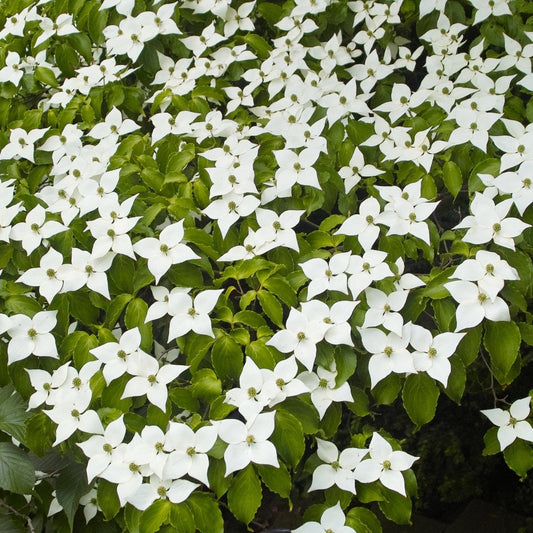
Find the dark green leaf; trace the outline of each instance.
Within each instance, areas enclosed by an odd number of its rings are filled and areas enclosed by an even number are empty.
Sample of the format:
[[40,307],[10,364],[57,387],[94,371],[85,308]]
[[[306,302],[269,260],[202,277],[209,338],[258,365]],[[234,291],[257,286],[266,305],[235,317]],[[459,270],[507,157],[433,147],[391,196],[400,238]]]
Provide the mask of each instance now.
[[0,442],[0,487],[5,490],[20,494],[31,494],[35,481],[35,473],[33,465],[27,455],[19,448],[8,442]]
[[85,466],[70,461],[67,466],[61,470],[56,482],[56,493],[59,504],[62,506],[68,520],[71,530],[73,529],[74,517],[78,508],[80,498],[89,491],[89,486],[87,482],[86,472]]
[[275,430],[270,439],[275,445],[279,455],[288,465],[296,467],[303,455],[305,447],[304,435],[302,425],[298,419],[293,414],[281,409],[277,409],[275,417]]
[[500,383],[506,383],[506,377],[518,355],[521,341],[520,331],[517,325],[513,322],[498,322],[486,321],[485,327],[484,345],[490,356],[493,369],[497,378]]
[[423,373],[409,375],[405,383],[402,394],[402,398],[405,409],[412,421],[418,426],[420,426],[432,420],[435,415],[436,408],[439,395],[439,390],[432,378]]

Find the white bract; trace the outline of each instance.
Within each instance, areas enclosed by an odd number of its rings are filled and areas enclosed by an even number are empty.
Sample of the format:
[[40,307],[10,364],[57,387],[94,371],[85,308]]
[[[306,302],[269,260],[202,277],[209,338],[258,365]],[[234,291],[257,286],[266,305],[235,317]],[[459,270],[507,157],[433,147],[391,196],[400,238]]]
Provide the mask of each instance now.
[[531,442],[533,442],[533,428],[530,423],[525,419],[529,416],[531,397],[527,396],[513,402],[508,410],[504,410],[499,408],[495,408],[481,411],[494,425],[498,426],[497,437],[502,451],[515,441],[517,438]]

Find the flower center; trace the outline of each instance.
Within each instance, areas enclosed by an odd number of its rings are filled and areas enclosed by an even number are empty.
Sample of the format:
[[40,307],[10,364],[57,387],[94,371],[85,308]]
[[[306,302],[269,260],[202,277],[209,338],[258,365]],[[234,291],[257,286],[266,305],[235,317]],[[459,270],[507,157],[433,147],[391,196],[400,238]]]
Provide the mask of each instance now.
[[306,337],[305,333],[300,331],[300,332],[297,333],[297,337],[298,341],[302,341],[306,339]]
[[109,454],[111,453],[113,449],[111,445],[109,443],[105,443],[102,447],[102,448],[104,451],[104,452]]
[[501,225],[498,223],[494,223],[496,224],[493,224],[492,228],[494,232],[498,232],[501,231]]
[[392,347],[388,346],[384,348],[384,352],[386,356],[390,357],[393,352],[393,351]]
[[27,334],[30,338],[34,339],[37,335],[37,331],[33,328],[32,328],[28,330]]
[[255,398],[257,395],[258,394],[256,389],[254,387],[250,387],[247,392],[250,399],[251,398]]

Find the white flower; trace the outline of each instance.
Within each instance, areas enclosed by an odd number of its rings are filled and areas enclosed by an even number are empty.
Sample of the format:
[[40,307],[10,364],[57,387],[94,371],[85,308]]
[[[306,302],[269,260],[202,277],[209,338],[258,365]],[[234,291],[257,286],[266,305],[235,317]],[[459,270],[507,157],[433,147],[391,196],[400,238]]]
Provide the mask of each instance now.
[[357,236],[359,242],[365,251],[370,250],[379,236],[380,229],[377,223],[378,218],[381,212],[381,207],[376,198],[370,197],[361,202],[358,214],[352,215],[346,219],[335,233],[335,235],[342,235]]
[[217,439],[218,434],[217,429],[213,426],[202,426],[194,432],[189,426],[183,423],[171,422],[165,438],[164,450],[170,452],[163,470],[163,475],[165,479],[175,479],[180,478],[186,474],[196,479],[209,486],[208,476],[209,460],[207,453],[214,445]]
[[49,128],[33,129],[28,132],[21,128],[14,128],[10,134],[10,140],[8,144],[4,146],[0,152],[0,160],[5,159],[26,159],[34,163],[34,145],[37,140],[41,139]]
[[335,506],[327,509],[323,513],[320,520],[320,523],[313,521],[304,523],[303,525],[293,530],[293,533],[357,533],[350,527],[345,525],[346,518],[341,508],[340,501]]
[[380,290],[368,287],[365,291],[366,298],[369,308],[365,314],[365,319],[362,328],[381,325],[400,336],[402,336],[403,318],[399,312],[404,306],[408,295],[408,291],[397,291],[387,294]]
[[184,234],[183,223],[183,219],[173,224],[166,226],[161,232],[158,239],[149,237],[140,240],[133,245],[134,252],[139,255],[148,259],[148,268],[155,278],[157,284],[162,277],[172,265],[200,258],[197,254],[192,251],[188,246],[182,243]]
[[219,437],[229,445],[223,454],[226,466],[226,477],[233,472],[244,469],[249,463],[264,464],[279,467],[276,448],[268,439],[275,429],[275,411],[259,414],[251,424],[232,419],[226,419],[216,423]]
[[494,321],[510,321],[510,316],[508,307],[504,300],[497,296],[493,299],[476,284],[469,281],[454,281],[444,284],[444,286],[459,304],[456,311],[456,320],[457,324],[456,331],[459,331],[476,326],[485,318]]
[[268,340],[266,344],[273,346],[281,352],[286,353],[294,352],[295,357],[309,370],[311,370],[316,356],[316,344],[322,340],[328,327],[324,322],[310,317],[305,313],[292,308],[286,322],[286,329],[277,331],[272,338]]
[[409,469],[418,458],[402,451],[393,451],[392,446],[382,437],[378,433],[374,433],[371,440],[368,452],[371,458],[364,460],[356,466],[354,474],[357,480],[364,483],[370,483],[379,479],[385,487],[406,496],[404,479],[401,472]]
[[93,435],[87,440],[77,444],[89,459],[87,466],[87,477],[89,483],[98,476],[108,467],[112,460],[114,450],[123,442],[126,430],[122,416],[108,424],[102,435]]
[[492,423],[498,426],[497,437],[502,451],[518,438],[526,441],[533,442],[533,426],[525,419],[529,416],[531,396],[527,396],[512,403],[508,411],[505,411],[499,408],[490,409],[481,411]]
[[166,403],[168,395],[167,385],[189,367],[182,365],[164,365],[160,367],[157,359],[150,357],[144,357],[138,352],[129,359],[128,372],[134,376],[127,383],[121,398],[134,397],[146,394],[148,401],[159,408],[164,412],[166,409]]
[[374,328],[358,328],[365,348],[371,355],[368,366],[368,370],[370,375],[372,388],[383,379],[392,373],[416,373],[411,353],[407,349],[410,339],[410,322],[402,327],[402,335],[400,336],[392,332],[387,335],[381,330]]
[[519,280],[518,272],[504,260],[502,260],[498,254],[484,250],[479,250],[476,254],[475,259],[468,259],[462,262],[456,269],[452,277],[458,279],[466,281],[476,282],[482,291],[484,291],[491,299],[495,299],[498,293],[503,289],[505,280]]
[[433,337],[430,331],[418,325],[412,324],[411,329],[410,344],[416,350],[412,355],[415,369],[420,372],[426,372],[431,377],[439,381],[446,387],[451,370],[451,365],[449,361],[449,357],[454,354],[458,344],[466,333],[458,333],[444,332]]
[[58,358],[58,354],[54,337],[50,332],[56,326],[57,320],[57,311],[42,311],[35,314],[32,318],[22,314],[18,314],[11,317],[11,324],[7,331],[11,338],[7,348],[8,360],[8,364],[27,358],[31,354],[41,357],[47,357]]
[[207,290],[197,294],[194,299],[186,293],[177,293],[169,300],[169,313],[172,317],[169,328],[169,336],[168,341],[181,337],[191,330],[198,334],[214,337],[210,319],[208,315],[214,308],[223,289],[217,290]]
[[311,281],[309,284],[307,292],[307,299],[309,300],[327,290],[332,291],[338,291],[348,295],[346,268],[347,269],[352,252],[335,253],[328,262],[320,258],[313,258],[299,265],[302,269],[304,273]]
[[463,238],[463,241],[474,244],[483,244],[492,240],[501,246],[515,250],[514,239],[531,225],[513,217],[505,218],[513,203],[512,199],[504,200],[496,205],[489,196],[475,192],[477,193],[470,205],[470,209],[473,214],[465,217],[454,229],[469,228]]
[[317,444],[317,455],[325,464],[319,465],[314,471],[311,485],[308,491],[319,490],[323,490],[336,485],[343,490],[356,494],[354,470],[360,462],[363,457],[368,453],[367,449],[348,448],[339,453],[337,446],[331,442],[316,438]]
[[331,365],[331,371],[318,365],[316,373],[308,371],[301,373],[298,377],[305,385],[309,390],[311,394],[311,400],[319,414],[319,418],[322,419],[332,402],[354,402],[348,381],[339,386],[336,384],[337,372],[334,361]]
[[52,248],[44,255],[41,258],[39,267],[31,268],[25,271],[16,281],[30,286],[39,287],[39,292],[50,304],[56,294],[60,292],[63,286],[63,280],[60,279],[63,268],[63,256],[58,252]]

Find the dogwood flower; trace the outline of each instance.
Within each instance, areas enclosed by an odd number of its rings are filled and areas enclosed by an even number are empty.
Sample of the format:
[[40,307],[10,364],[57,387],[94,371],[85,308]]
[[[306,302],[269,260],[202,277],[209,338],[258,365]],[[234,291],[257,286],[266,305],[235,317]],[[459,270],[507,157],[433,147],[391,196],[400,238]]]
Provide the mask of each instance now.
[[89,459],[87,466],[87,476],[89,484],[95,477],[100,475],[111,463],[114,450],[123,442],[126,430],[122,415],[119,418],[109,423],[105,429],[102,435],[93,435],[88,440],[77,443],[84,453]]
[[393,332],[387,334],[376,328],[358,328],[364,348],[371,354],[368,366],[368,370],[370,375],[372,388],[383,379],[392,373],[416,373],[412,355],[407,349],[410,339],[410,323],[403,325],[401,337]]
[[142,396],[146,394],[148,401],[162,410],[166,411],[166,403],[168,395],[167,385],[175,379],[189,367],[182,365],[164,365],[160,367],[157,359],[150,357],[145,357],[138,352],[131,356],[128,366],[128,372],[134,376],[127,383],[121,398]]
[[0,160],[5,159],[26,159],[34,163],[34,146],[37,140],[41,139],[48,130],[48,126],[47,128],[33,129],[28,132],[21,128],[15,128],[11,130],[9,143],[4,146],[0,152]]
[[191,330],[198,334],[214,337],[210,319],[208,315],[214,308],[223,289],[216,290],[207,290],[197,294],[194,299],[186,293],[177,293],[169,302],[169,312],[172,317],[169,327],[169,336],[168,341],[181,337]]
[[40,311],[31,318],[29,316],[21,314],[13,315],[10,319],[11,323],[7,330],[7,332],[11,338],[7,348],[8,360],[8,365],[26,358],[32,354],[41,357],[47,357],[58,358],[58,354],[54,337],[51,332],[57,324],[57,311]]
[[533,442],[533,426],[525,419],[529,416],[531,397],[527,397],[514,401],[508,410],[503,410],[499,408],[495,408],[481,411],[494,425],[498,426],[497,437],[500,444],[501,451],[514,442],[517,438],[531,442]]
[[265,343],[274,347],[283,353],[289,353],[294,352],[295,357],[309,370],[311,370],[316,356],[316,344],[322,340],[327,329],[328,325],[322,321],[317,320],[316,317],[310,317],[305,313],[292,308],[289,313],[286,323],[286,329],[278,331]]
[[445,388],[451,371],[451,366],[449,359],[455,352],[457,346],[466,333],[458,333],[444,332],[433,337],[430,331],[418,325],[412,324],[411,329],[410,344],[416,350],[412,355],[415,369],[420,372],[425,372],[434,379],[441,382]]
[[219,421],[216,425],[219,437],[229,445],[223,454],[226,466],[226,477],[233,472],[241,470],[251,463],[264,464],[279,467],[276,448],[268,439],[272,434],[275,428],[275,411],[259,414],[252,423],[246,423],[233,419],[226,419]]
[[180,478],[186,474],[208,486],[209,486],[208,476],[209,458],[207,454],[215,444],[218,436],[217,427],[210,425],[201,427],[194,432],[187,424],[172,422],[166,434],[164,446],[164,450],[169,452],[166,463],[163,470],[163,477],[166,479],[176,479]]
[[368,449],[347,448],[340,452],[334,443],[316,437],[317,447],[317,455],[325,463],[318,466],[314,471],[311,485],[308,491],[319,490],[323,490],[336,485],[343,490],[356,494],[354,470],[368,452]]
[[312,402],[319,414],[319,418],[322,419],[332,402],[353,402],[353,398],[348,381],[337,387],[336,380],[338,374],[334,361],[328,370],[318,365],[316,373],[308,371],[301,373],[297,378],[303,382],[310,392]]
[[325,510],[322,515],[319,523],[315,521],[306,522],[301,526],[293,530],[293,533],[356,533],[354,529],[345,525],[346,518],[341,508],[340,501],[336,505]]
[[406,496],[404,477],[401,472],[409,469],[418,458],[399,450],[393,451],[392,447],[388,441],[387,441],[377,433],[373,433],[368,452],[370,457],[360,462],[355,468],[354,474],[356,479],[363,483],[370,483],[378,480],[387,488]]
[[308,300],[319,294],[327,290],[333,291],[337,291],[348,294],[346,270],[351,256],[351,252],[335,253],[328,262],[320,258],[314,258],[300,264],[304,273],[311,281],[308,286],[307,293]]
[[499,297],[491,298],[478,284],[467,281],[454,281],[444,284],[444,286],[459,304],[456,311],[456,318],[457,326],[455,331],[459,331],[476,326],[485,318],[494,321],[510,321],[510,316],[508,307],[504,300]]
[[158,239],[149,237],[137,241],[133,246],[134,251],[139,255],[148,259],[148,268],[155,278],[157,284],[163,274],[164,275],[172,265],[200,258],[197,254],[192,251],[188,246],[182,243],[184,234],[183,223],[183,219],[173,224],[166,226],[161,232]]
[[58,252],[51,247],[46,254],[41,257],[39,267],[31,268],[25,271],[16,281],[34,287],[39,287],[39,292],[50,304],[54,296],[60,292],[63,286],[63,282],[61,275],[63,269],[63,256]]
[[408,291],[397,291],[387,294],[380,290],[369,287],[365,291],[366,300],[369,307],[365,314],[365,319],[362,328],[381,325],[400,336],[402,335],[403,322],[403,318],[399,312],[404,306],[408,295]]
[[515,268],[510,266],[507,261],[503,260],[498,254],[484,250],[479,250],[476,254],[475,259],[468,259],[462,262],[456,269],[452,277],[453,278],[466,281],[477,282],[478,286],[492,299],[496,298],[497,294],[503,289],[505,280],[519,280],[519,275]]
[[515,250],[514,239],[531,225],[513,217],[505,218],[509,211],[513,203],[512,199],[508,199],[495,204],[494,200],[486,195],[476,192],[475,196],[470,205],[470,209],[473,214],[465,217],[454,229],[458,229],[469,228],[463,238],[465,242],[476,244],[481,244],[486,243],[492,240],[501,246]]

